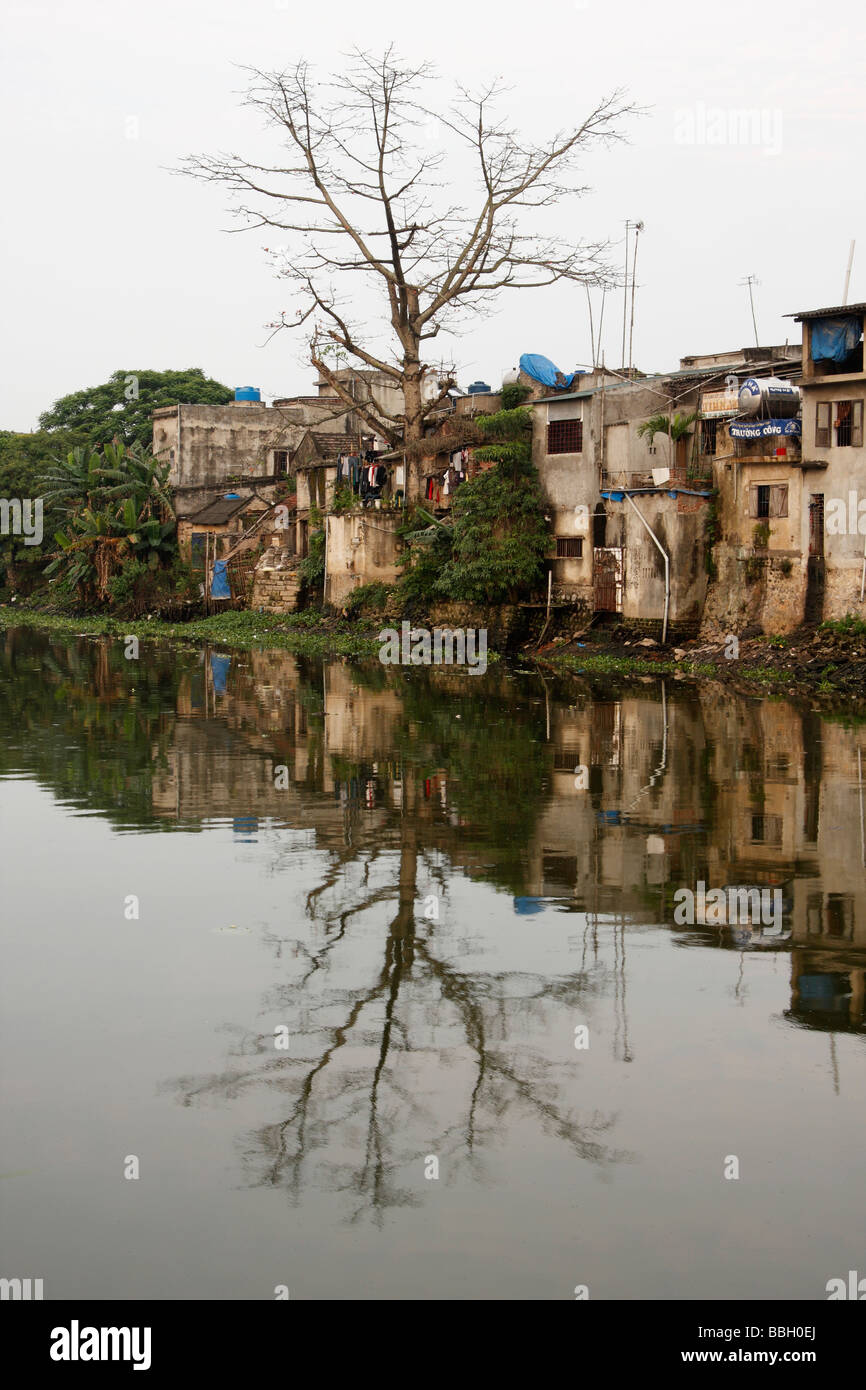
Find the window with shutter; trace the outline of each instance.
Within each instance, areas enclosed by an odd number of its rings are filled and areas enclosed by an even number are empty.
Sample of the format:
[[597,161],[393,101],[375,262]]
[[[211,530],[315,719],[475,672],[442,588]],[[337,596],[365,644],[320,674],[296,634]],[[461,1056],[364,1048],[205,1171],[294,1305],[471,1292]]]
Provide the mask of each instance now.
[[817,448],[830,448],[831,438],[830,434],[831,424],[831,402],[818,402],[816,408],[816,433],[815,442]]
[[755,518],[767,518],[771,515],[770,508],[770,501],[771,487],[767,485],[757,485],[750,488],[750,501],[749,516]]
[[786,517],[788,513],[788,485],[772,485],[769,490],[769,517],[774,518]]

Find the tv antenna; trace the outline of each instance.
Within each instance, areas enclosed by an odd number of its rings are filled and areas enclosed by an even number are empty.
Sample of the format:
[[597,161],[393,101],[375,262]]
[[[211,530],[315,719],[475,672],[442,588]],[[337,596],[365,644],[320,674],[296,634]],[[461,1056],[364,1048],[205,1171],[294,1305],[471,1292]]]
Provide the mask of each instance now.
[[842,302],[843,305],[847,306],[850,283],[856,242],[852,239],[850,246]]
[[625,222],[625,240],[623,290],[624,295],[621,358],[621,366],[625,367],[626,357],[626,341],[629,295],[629,268],[628,264],[629,244],[629,229],[635,229],[635,251],[637,236],[643,229],[643,222],[629,219]]
[[756,321],[753,291],[753,286],[761,283],[755,275],[750,274],[738,283],[742,286],[748,286],[750,304],[756,347],[760,345]]

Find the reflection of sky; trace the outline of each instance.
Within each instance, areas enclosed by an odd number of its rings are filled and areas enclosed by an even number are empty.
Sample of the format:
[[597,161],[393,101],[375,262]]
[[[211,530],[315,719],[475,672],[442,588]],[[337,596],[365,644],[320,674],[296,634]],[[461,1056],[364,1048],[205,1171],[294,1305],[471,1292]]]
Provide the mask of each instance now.
[[[559,887],[569,850],[555,799],[540,806],[561,849],[547,853],[557,897],[497,886],[493,870],[502,851],[482,823],[458,827],[452,854],[480,841],[485,853],[477,868],[455,866],[438,830],[449,823],[437,791],[413,817],[410,772],[398,808],[365,809],[361,771],[359,800],[345,821],[331,790],[292,787],[292,825],[268,816],[237,815],[114,829],[103,811],[110,780],[99,783],[100,812],[62,804],[23,774],[0,781],[3,905],[4,1128],[0,1140],[0,1233],[8,1266],[46,1279],[46,1296],[267,1297],[284,1281],[295,1297],[569,1297],[576,1282],[589,1283],[592,1297],[823,1297],[827,1279],[857,1265],[863,1035],[845,1031],[840,1006],[856,955],[786,944],[766,950],[719,950],[723,933],[659,925],[660,889],[640,909],[639,883],[611,881],[618,858],[607,861],[604,906],[593,913]],[[221,759],[188,766],[193,780],[217,768],[227,784],[270,769],[221,702],[219,719],[195,721]],[[662,867],[686,837],[647,846],[647,830],[663,821],[647,795],[638,822],[601,829]],[[398,919],[397,886],[407,846],[417,832],[414,938]],[[852,795],[850,779],[825,768],[821,794],[836,816]],[[142,1181],[124,1183],[122,1161],[137,1153]],[[276,1027],[288,1027],[292,1047],[281,1056],[271,1041]],[[726,1155],[740,1157],[740,1182],[722,1179]],[[717,833],[710,822],[694,841],[704,855]],[[440,1157],[440,1180],[423,1179],[428,1154]],[[460,780],[448,775],[448,806],[460,803]],[[125,920],[124,902],[138,896],[140,919]],[[575,1049],[575,1028],[589,1028],[589,1049]],[[304,1123],[292,1119],[309,1080]],[[793,977],[799,970],[799,1009],[792,1015]],[[208,787],[192,786],[198,804],[208,807]],[[670,778],[689,772],[671,757]]]
[[[665,928],[629,926],[624,935],[616,922],[552,909],[521,919],[508,896],[458,873],[448,875],[438,923],[418,922],[418,937],[484,1000],[491,1052],[528,1079],[528,1101],[502,1090],[506,1111],[487,1115],[475,1165],[462,1154],[459,1124],[476,1071],[464,1029],[416,959],[401,999],[411,1053],[396,1039],[381,1109],[396,1130],[393,1181],[418,1204],[392,1209],[384,1226],[344,1224],[352,1200],[329,1192],[328,1165],[350,1162],[364,1143],[363,1115],[342,1100],[376,1065],[385,1010],[380,996],[321,1088],[317,1123],[337,1125],[305,1172],[298,1206],[274,1189],[249,1187],[243,1157],[259,1127],[285,1115],[302,1059],[313,1060],[354,999],[378,977],[391,906],[360,914],[342,948],[301,994],[293,983],[310,968],[301,946],[314,951],[329,938],[305,917],[305,894],[321,883],[329,858],[295,832],[275,874],[271,843],[232,845],[231,826],[145,837],[113,833],[103,819],[66,813],[35,787],[20,782],[0,787],[6,864],[4,951],[15,967],[3,980],[6,1098],[2,1172],[24,1172],[0,1186],[5,1251],[12,1266],[40,1270],[52,1295],[267,1297],[274,1283],[288,1282],[294,1296],[356,1296],[363,1268],[377,1267],[367,1296],[567,1296],[576,1282],[589,1282],[594,1297],[660,1297],[821,1296],[827,1277],[856,1265],[858,1236],[849,1218],[859,1176],[861,1040],[839,1035],[832,1063],[827,1037],[787,1027],[789,957],[678,949]],[[624,1158],[606,1165],[579,1159],[532,1107],[550,1093],[564,1114],[610,1124],[598,1137]],[[280,1022],[293,1034],[293,1057],[277,1088],[264,1082],[273,1055],[260,1044]],[[459,1127],[445,1142],[439,1183],[423,1181],[423,1158],[450,1123]],[[366,887],[393,885],[398,856],[388,853],[372,870]],[[133,1187],[118,1176],[125,1154],[139,1154],[143,1179]],[[731,1152],[741,1157],[741,1183],[724,1182],[721,1164]],[[402,1092],[423,1099],[420,1116],[406,1128]],[[140,895],[140,921],[124,921],[123,900]],[[589,1025],[590,1050],[573,1049],[574,1026]],[[356,862],[347,867],[352,901],[364,885]],[[577,995],[558,1002],[557,987],[578,977]],[[825,1179],[828,1135],[832,1135],[833,1181]],[[213,931],[230,923],[252,931],[234,936]],[[229,1075],[226,1086],[208,1090],[210,1078]]]

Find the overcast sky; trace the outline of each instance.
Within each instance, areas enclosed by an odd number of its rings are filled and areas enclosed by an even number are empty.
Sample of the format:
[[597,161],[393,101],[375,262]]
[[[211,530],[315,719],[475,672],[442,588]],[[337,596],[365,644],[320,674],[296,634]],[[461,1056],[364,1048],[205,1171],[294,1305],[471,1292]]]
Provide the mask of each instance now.
[[[719,4],[571,1],[549,6],[473,0],[454,6],[351,0],[301,4],[296,0],[148,0],[57,0],[11,5],[3,1],[2,101],[5,150],[0,428],[27,430],[58,396],[102,382],[116,369],[200,367],[229,386],[254,384],[270,395],[309,391],[300,343],[280,334],[267,345],[264,324],[292,304],[289,289],[274,278],[258,232],[227,236],[226,193],[167,173],[187,152],[235,149],[257,157],[258,117],[239,106],[244,80],[234,64],[284,68],[303,56],[327,71],[355,44],[379,51],[392,39],[408,59],[433,61],[442,75],[472,85],[498,74],[510,83],[509,115],[533,137],[574,122],[618,85],[650,113],[629,123],[630,142],[589,160],[584,174],[593,191],[567,212],[576,234],[622,241],[624,219],[645,221],[638,259],[634,360],[642,370],[670,369],[682,355],[736,348],[754,341],[747,290],[737,282],[753,273],[760,340],[768,345],[799,335],[784,313],[841,302],[850,241],[857,240],[849,300],[866,299],[866,228],[863,216],[863,7],[848,0],[826,7],[801,1]],[[591,354],[584,290],[564,287],[503,296],[496,313],[450,347],[464,386],[479,376],[495,385],[523,352],[540,352],[568,371]],[[609,366],[621,357],[622,295],[606,300],[604,344]],[[744,132],[737,111],[757,113]]]

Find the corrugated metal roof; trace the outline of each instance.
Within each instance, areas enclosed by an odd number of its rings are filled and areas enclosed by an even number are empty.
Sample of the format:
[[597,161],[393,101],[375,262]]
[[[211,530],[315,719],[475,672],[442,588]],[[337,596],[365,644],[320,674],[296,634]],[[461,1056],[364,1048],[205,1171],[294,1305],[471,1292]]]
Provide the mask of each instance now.
[[578,392],[573,392],[559,393],[554,396],[539,399],[532,402],[527,403],[531,405],[536,404],[551,403],[555,401],[583,399],[592,396],[600,387],[590,389]]
[[842,316],[848,314],[866,314],[866,303],[861,302],[854,304],[828,307],[814,310],[801,311],[783,316],[799,321],[829,316]]

